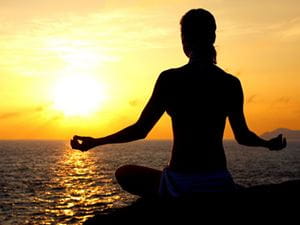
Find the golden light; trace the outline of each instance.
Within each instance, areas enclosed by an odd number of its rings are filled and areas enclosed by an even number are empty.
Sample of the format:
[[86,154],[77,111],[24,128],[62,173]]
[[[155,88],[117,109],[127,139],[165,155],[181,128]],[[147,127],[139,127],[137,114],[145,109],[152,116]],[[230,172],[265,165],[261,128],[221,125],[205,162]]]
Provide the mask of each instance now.
[[65,76],[59,79],[55,85],[53,91],[53,96],[54,108],[58,110],[63,112],[66,116],[75,116],[77,115],[82,116],[86,116],[92,113],[97,111],[101,106],[104,99],[104,90],[102,85],[94,78],[90,76],[80,75],[68,75],[70,76]]

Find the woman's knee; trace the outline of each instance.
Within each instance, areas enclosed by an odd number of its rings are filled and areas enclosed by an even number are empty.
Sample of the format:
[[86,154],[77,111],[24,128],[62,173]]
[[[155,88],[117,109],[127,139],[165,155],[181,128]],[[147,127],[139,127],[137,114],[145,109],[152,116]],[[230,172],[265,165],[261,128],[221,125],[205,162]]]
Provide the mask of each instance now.
[[115,173],[116,180],[123,189],[133,194],[139,195],[141,196],[152,195],[157,192],[159,184],[161,173],[161,171],[146,167],[134,165],[125,165],[118,168]]
[[134,168],[137,166],[131,165],[126,165],[119,167],[115,172],[115,176],[118,182],[120,183],[124,183],[124,180],[133,175],[134,171]]

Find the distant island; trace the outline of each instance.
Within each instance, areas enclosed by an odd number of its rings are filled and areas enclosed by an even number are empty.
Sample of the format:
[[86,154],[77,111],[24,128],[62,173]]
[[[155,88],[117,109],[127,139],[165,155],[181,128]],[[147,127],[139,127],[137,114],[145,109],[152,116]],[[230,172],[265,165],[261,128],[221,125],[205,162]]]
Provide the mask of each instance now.
[[287,139],[287,140],[292,141],[296,141],[296,140],[300,141],[300,130],[293,130],[285,128],[279,128],[272,131],[266,132],[261,135],[262,138],[269,139],[275,137],[279,134],[283,134]]

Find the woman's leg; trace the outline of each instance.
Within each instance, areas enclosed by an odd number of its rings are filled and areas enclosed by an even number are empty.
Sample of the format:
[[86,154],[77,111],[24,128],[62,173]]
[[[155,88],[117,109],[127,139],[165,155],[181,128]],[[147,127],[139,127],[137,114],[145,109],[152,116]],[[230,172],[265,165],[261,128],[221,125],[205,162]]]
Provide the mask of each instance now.
[[116,178],[121,187],[125,190],[132,194],[141,196],[142,197],[157,197],[158,195],[160,180],[161,175],[162,171],[146,167],[133,165],[126,165],[117,169],[115,173]]

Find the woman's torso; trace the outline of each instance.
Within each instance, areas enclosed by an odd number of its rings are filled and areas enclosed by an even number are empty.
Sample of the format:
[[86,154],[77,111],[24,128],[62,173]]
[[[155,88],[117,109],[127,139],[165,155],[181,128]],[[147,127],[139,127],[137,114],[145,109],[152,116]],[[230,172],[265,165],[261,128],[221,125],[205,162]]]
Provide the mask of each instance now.
[[171,116],[174,137],[174,141],[171,160],[170,161],[169,167],[176,171],[210,171],[226,169],[226,161],[222,141],[226,118],[231,104],[230,100],[233,86],[231,84],[234,77],[226,73],[214,65],[203,65],[196,63],[190,63],[180,68],[166,71],[166,76],[164,88],[164,99],[167,113]]

